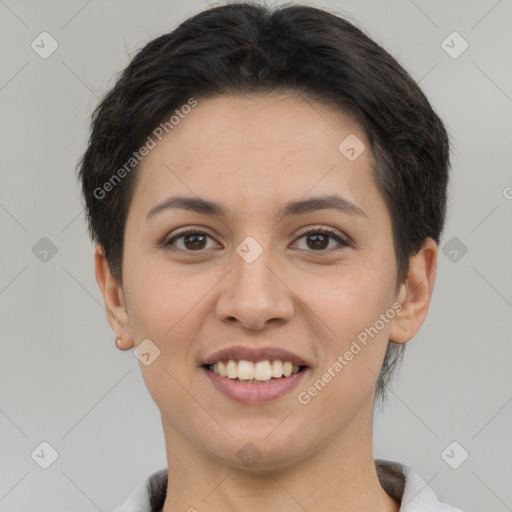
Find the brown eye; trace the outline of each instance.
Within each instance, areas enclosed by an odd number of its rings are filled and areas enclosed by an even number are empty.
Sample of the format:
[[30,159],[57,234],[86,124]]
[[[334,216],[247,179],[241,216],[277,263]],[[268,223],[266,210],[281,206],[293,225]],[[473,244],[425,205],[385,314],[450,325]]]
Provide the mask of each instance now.
[[[315,252],[326,252],[342,248],[350,245],[334,231],[327,229],[317,229],[312,229],[302,234],[299,239],[305,238],[307,247]],[[338,247],[331,247],[329,250],[329,243],[333,240],[337,242]]]
[[307,236],[308,246],[313,249],[326,249],[329,244],[329,236],[325,234],[321,233],[315,233]]
[[204,234],[198,233],[188,234],[184,235],[183,240],[184,240],[184,244],[187,248],[192,250],[195,249],[200,249],[204,248],[206,238]]
[[[197,252],[206,249],[207,239],[211,238],[207,233],[193,229],[188,229],[175,235],[164,243],[164,246],[169,247],[176,247],[176,249],[191,252]],[[182,241],[182,246],[180,247],[175,243],[178,241]]]
[[[329,252],[332,250],[337,250],[349,246],[349,243],[345,240],[333,230],[316,228],[303,233],[298,239],[306,239],[306,248],[303,250],[309,250],[315,252]],[[187,252],[200,252],[210,247],[207,247],[208,238],[213,240],[211,236],[204,232],[193,228],[189,228],[176,234],[166,241],[163,245],[172,249]],[[337,242],[333,247],[328,247],[332,241]]]

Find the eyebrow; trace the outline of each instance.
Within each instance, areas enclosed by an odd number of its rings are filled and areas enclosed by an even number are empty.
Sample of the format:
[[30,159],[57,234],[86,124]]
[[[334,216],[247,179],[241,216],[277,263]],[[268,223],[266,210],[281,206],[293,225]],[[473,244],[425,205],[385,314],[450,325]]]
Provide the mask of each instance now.
[[[294,216],[321,210],[335,210],[346,214],[359,216],[368,218],[367,214],[358,206],[352,202],[336,194],[332,195],[323,195],[300,200],[291,201],[285,204],[281,211],[276,215],[284,217]],[[172,196],[150,209],[146,216],[146,221],[158,214],[162,212],[174,209],[181,209],[196,212],[202,214],[215,216],[226,219],[229,217],[229,211],[221,204],[197,197]]]

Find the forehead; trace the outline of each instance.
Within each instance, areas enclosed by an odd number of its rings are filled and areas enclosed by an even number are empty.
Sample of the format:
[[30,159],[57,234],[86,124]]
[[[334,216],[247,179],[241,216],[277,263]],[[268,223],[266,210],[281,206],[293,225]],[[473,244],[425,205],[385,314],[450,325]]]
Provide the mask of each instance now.
[[168,147],[176,150],[176,156],[182,156],[178,146],[184,142],[194,146],[195,152],[185,154],[190,161],[198,160],[215,150],[218,154],[231,155],[241,158],[251,150],[264,149],[258,159],[281,157],[286,162],[294,157],[316,161],[319,155],[327,153],[339,157],[339,143],[350,135],[355,135],[362,141],[366,138],[361,126],[353,117],[337,108],[318,103],[304,96],[300,96],[289,93],[273,93],[268,95],[222,96],[199,100],[197,105],[172,131],[173,137],[168,137]]
[[[363,130],[355,119],[337,108],[324,105],[302,96],[275,93],[268,95],[222,96],[197,100],[197,105],[187,114],[162,138],[142,161],[137,176],[136,193],[151,204],[177,192],[223,202],[236,209],[256,212],[258,204],[269,208],[272,202],[277,210],[278,204],[306,196],[339,192],[348,200],[363,207],[375,194],[379,195],[374,184],[371,170],[373,159]],[[346,153],[347,144],[357,151],[355,160],[352,153]]]

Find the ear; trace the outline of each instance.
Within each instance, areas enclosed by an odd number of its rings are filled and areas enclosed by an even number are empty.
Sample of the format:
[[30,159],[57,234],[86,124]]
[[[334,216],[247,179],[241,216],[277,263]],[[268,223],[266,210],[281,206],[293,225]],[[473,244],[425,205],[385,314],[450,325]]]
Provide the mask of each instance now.
[[134,347],[134,343],[122,287],[112,274],[102,246],[97,243],[95,251],[95,270],[96,280],[103,296],[107,315],[107,319],[112,329],[120,339],[116,345],[122,350],[127,350]]
[[411,257],[409,264],[409,270],[405,282],[400,285],[397,300],[402,306],[392,321],[389,335],[389,339],[396,343],[404,343],[410,340],[416,333],[426,318],[433,290],[435,280],[437,263],[437,245],[432,238],[428,238],[418,253]]

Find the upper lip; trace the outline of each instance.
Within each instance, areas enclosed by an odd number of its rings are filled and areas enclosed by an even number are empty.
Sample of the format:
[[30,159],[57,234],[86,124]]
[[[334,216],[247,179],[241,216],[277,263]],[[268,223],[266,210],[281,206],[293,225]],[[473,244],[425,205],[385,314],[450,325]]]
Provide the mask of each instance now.
[[300,366],[310,366],[307,360],[287,350],[273,346],[258,348],[252,348],[238,345],[225,348],[217,351],[206,358],[202,364],[207,365],[213,364],[231,359],[252,361],[275,360],[287,361]]

